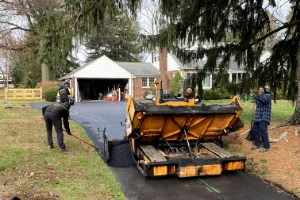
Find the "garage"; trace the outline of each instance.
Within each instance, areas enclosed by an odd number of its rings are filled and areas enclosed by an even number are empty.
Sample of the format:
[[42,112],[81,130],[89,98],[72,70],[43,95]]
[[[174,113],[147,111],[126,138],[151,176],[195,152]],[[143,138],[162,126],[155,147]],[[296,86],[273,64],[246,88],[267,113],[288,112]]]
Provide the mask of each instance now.
[[110,94],[120,96],[117,93],[121,92],[121,100],[123,100],[125,95],[124,95],[128,90],[128,79],[77,79],[78,83],[78,87],[80,92],[80,99],[83,100],[104,100],[104,97]]
[[89,62],[59,79],[62,81],[67,79],[70,80],[70,84],[74,91],[74,98],[76,102],[91,100],[107,100],[106,97],[110,97],[111,100],[121,100],[131,94],[135,99],[144,97],[142,96],[148,91],[156,78],[160,76],[159,70],[150,63],[132,62],[116,62],[104,55],[99,58]]

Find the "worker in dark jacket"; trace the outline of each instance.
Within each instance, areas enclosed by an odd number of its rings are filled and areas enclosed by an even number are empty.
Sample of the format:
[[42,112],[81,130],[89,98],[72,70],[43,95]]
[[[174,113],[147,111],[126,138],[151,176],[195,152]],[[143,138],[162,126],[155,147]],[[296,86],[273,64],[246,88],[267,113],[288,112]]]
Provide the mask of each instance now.
[[69,96],[67,96],[71,94],[70,93],[68,89],[69,88],[67,88],[62,85],[61,85],[58,92],[59,92],[60,98],[60,103],[69,102]]
[[57,135],[57,139],[59,147],[61,151],[66,151],[66,148],[64,143],[64,139],[62,126],[62,122],[61,118],[63,118],[64,128],[65,126],[66,131],[69,135],[71,134],[68,121],[69,113],[70,106],[68,102],[63,102],[65,103],[55,103],[51,105],[46,106],[42,108],[42,112],[46,123],[47,137],[47,141],[49,149],[55,148],[54,147],[52,137],[52,125],[54,125]]
[[193,91],[191,87],[188,87],[185,94],[184,95],[182,90],[180,90],[177,96],[177,98],[184,97],[187,102],[188,100],[194,98],[194,96]]
[[65,88],[70,89],[70,83],[68,79],[65,79],[64,86]]
[[254,124],[253,123],[252,134],[255,145],[251,148],[252,150],[260,148],[261,144],[263,145],[263,149],[259,151],[262,152],[266,152],[270,150],[270,146],[268,134],[267,129],[271,119],[271,96],[269,92],[267,92],[265,87],[261,87],[260,86],[258,95],[253,94],[254,99],[256,104],[256,109],[253,120]]

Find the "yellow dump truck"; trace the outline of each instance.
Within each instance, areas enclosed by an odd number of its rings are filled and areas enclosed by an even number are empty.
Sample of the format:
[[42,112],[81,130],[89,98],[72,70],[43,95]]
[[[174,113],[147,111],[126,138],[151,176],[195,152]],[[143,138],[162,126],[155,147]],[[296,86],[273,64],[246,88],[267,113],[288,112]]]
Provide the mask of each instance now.
[[137,167],[144,176],[149,177],[176,175],[179,177],[189,177],[213,175],[219,175],[224,171],[244,170],[246,158],[233,155],[222,148],[222,136],[231,132],[243,128],[243,124],[239,118],[243,110],[237,97],[234,97],[228,105],[207,105],[195,104],[194,99],[185,100],[187,99],[163,98],[162,89],[160,92],[160,98],[154,98],[152,102],[148,103],[137,102],[131,97],[128,98],[126,109],[127,114],[126,121],[126,137],[129,141],[132,153]]

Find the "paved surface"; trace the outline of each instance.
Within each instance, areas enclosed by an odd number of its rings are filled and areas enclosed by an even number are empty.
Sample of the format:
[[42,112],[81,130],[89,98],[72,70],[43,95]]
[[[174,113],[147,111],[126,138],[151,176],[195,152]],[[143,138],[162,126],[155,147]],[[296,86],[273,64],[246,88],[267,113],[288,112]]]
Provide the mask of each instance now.
[[[225,200],[239,200],[243,199],[250,200],[287,200],[293,198],[284,193],[280,193],[274,188],[254,177],[243,172],[236,172],[223,174],[219,176],[180,179],[176,177],[168,177],[151,179],[147,179],[142,176],[138,169],[134,167],[131,158],[131,153],[128,144],[123,144],[113,148],[111,153],[112,159],[109,164],[117,179],[122,186],[126,195],[129,200],[175,200],[180,199],[187,200],[212,200],[216,199]],[[124,127],[120,124],[125,118],[125,102],[99,102],[87,103],[76,103],[70,110],[70,116],[72,120],[76,121],[82,125],[95,145],[101,148],[103,147],[102,134],[98,132],[98,128],[101,130],[106,127],[109,140],[116,139],[120,139],[124,138]],[[39,109],[46,104],[37,103],[39,104],[31,104],[32,107]]]

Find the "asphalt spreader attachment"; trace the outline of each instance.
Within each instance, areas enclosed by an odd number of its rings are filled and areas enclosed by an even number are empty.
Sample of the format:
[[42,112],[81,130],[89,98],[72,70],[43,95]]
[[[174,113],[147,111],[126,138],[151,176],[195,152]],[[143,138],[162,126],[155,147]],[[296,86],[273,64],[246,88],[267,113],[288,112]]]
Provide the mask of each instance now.
[[102,132],[103,140],[103,151],[101,152],[103,157],[103,160],[108,164],[110,162],[111,158],[111,150],[113,146],[117,146],[126,143],[128,143],[128,140],[126,139],[122,139],[118,140],[114,139],[115,140],[109,140],[107,136],[106,129],[106,127],[105,126],[103,130],[100,130],[98,127],[98,132]]

